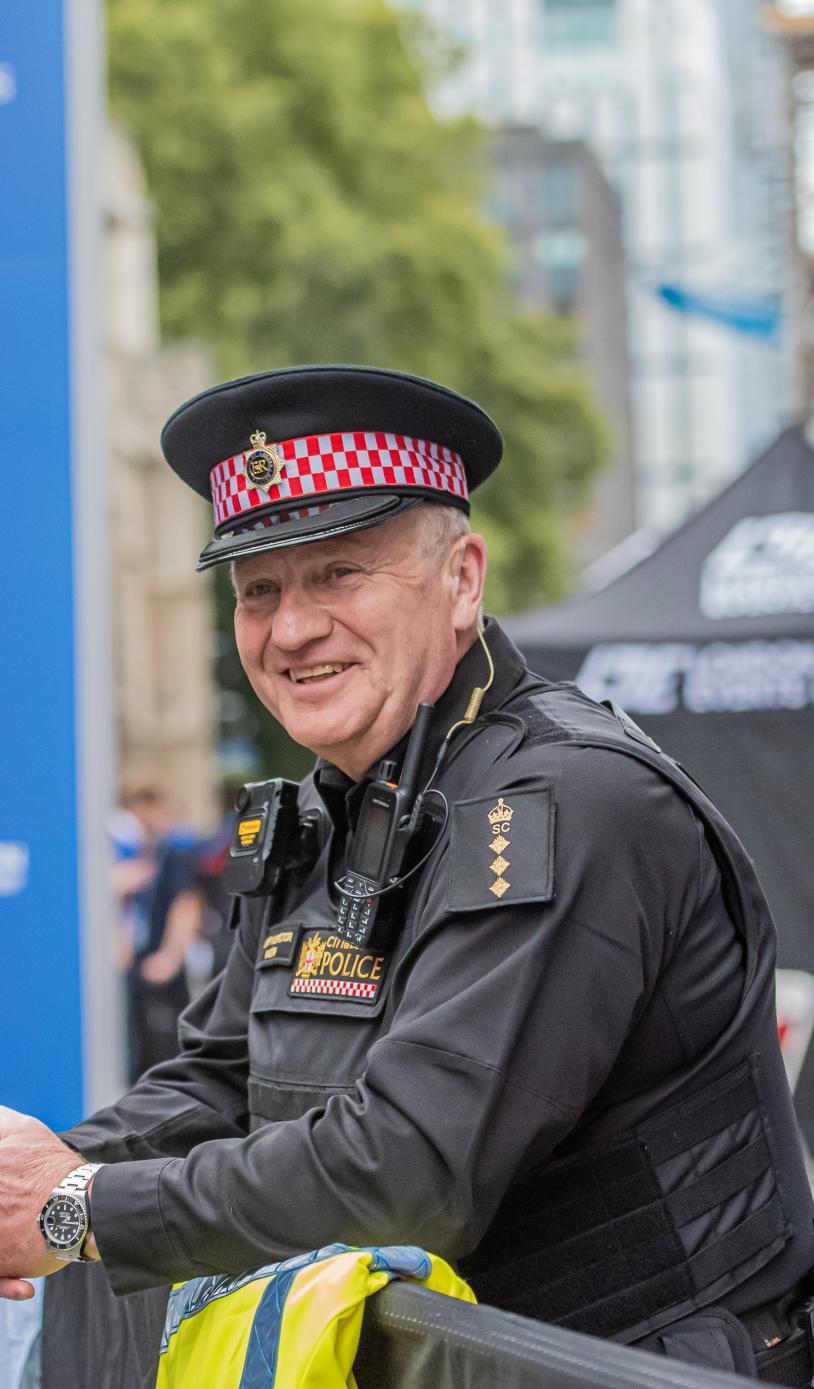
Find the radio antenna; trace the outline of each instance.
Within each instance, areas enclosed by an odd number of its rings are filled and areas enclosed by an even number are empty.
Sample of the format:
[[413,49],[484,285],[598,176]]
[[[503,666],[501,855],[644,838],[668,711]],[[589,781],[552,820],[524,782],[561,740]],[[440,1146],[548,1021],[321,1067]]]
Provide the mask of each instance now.
[[411,791],[417,786],[421,760],[434,707],[431,703],[423,702],[418,705],[415,719],[405,755],[399,786],[400,790]]

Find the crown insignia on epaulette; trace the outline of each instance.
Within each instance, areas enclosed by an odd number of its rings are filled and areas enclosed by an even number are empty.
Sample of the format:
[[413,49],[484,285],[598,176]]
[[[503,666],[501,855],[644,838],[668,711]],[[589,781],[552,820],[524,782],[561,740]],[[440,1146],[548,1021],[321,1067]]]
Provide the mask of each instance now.
[[488,812],[488,818],[491,824],[495,825],[499,823],[510,823],[514,812],[512,808],[505,804],[503,797],[500,797],[498,803],[492,810]]
[[488,813],[490,832],[493,836],[489,848],[496,856],[489,866],[491,871],[496,877],[494,882],[490,884],[489,889],[499,900],[512,885],[503,875],[511,865],[510,861],[504,857],[504,852],[510,845],[509,835],[514,811],[500,796],[497,804]]

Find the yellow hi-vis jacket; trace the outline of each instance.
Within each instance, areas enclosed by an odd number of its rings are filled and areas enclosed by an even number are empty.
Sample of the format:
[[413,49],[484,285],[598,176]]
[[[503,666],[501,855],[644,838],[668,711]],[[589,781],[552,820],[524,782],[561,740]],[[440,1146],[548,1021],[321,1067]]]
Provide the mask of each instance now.
[[352,1369],[360,1337],[365,1299],[395,1278],[410,1277],[431,1290],[475,1302],[474,1292],[443,1260],[414,1246],[352,1247],[337,1243],[237,1277],[217,1276],[200,1277],[175,1287],[170,1295],[155,1389],[292,1389],[356,1389]]

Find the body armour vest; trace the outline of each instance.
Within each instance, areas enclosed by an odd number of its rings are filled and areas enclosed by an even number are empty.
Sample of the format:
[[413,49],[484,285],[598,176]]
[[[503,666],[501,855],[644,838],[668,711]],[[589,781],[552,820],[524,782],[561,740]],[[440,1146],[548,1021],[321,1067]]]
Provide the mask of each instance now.
[[[620,713],[589,701],[574,685],[552,685],[531,673],[496,623],[486,627],[495,676],[475,724],[455,734],[428,796],[437,827],[393,914],[393,931],[358,945],[342,934],[337,883],[355,849],[364,784],[321,762],[299,790],[298,815],[319,814],[322,833],[311,854],[293,859],[277,893],[241,902],[235,944],[225,969],[182,1016],[180,1055],[66,1137],[78,1153],[103,1161],[158,1160],[132,1175],[140,1206],[155,1226],[148,1238],[132,1238],[115,1172],[101,1174],[96,1209],[116,1289],[143,1287],[178,1267],[169,1231],[188,1257],[229,1273],[325,1244],[421,1244],[458,1265],[482,1302],[598,1335],[636,1341],[716,1302],[737,1317],[789,1296],[814,1264],[811,1197],[778,1041],[774,999],[774,927],[750,862],[734,833],[690,778]],[[472,647],[437,703],[417,786],[426,787],[447,731],[459,720],[484,669],[479,647]]]
[[[647,1010],[630,1020],[623,1053],[609,1059],[610,1072],[574,1124],[546,1155],[509,1174],[497,1211],[475,1247],[435,1246],[458,1266],[483,1303],[596,1335],[634,1341],[702,1307],[721,1302],[736,1314],[769,1303],[794,1287],[814,1263],[810,1194],[778,1040],[774,1000],[774,926],[751,862],[732,829],[689,776],[620,712],[589,701],[574,685],[551,685],[525,672],[505,699],[454,744],[439,783],[454,816],[477,816],[468,847],[490,880],[501,864],[485,858],[490,802],[480,801],[486,782],[518,787],[516,822],[525,816],[522,787],[546,782],[546,768],[565,746],[601,750],[645,764],[691,807],[717,864],[725,906],[715,888],[716,913],[739,961],[736,980],[729,971],[712,993],[723,1001],[704,1042],[668,1068],[649,1063],[660,1034]],[[292,885],[271,929],[261,931],[249,1022],[249,1101],[252,1131],[324,1110],[335,1096],[353,1101],[372,1048],[398,1021],[398,985],[426,926],[423,913],[434,862],[416,876],[391,953],[349,945],[338,930],[328,888],[341,872],[343,836],[332,836],[306,881]],[[456,902],[475,899],[475,874],[446,831],[439,844]],[[507,879],[515,890],[530,860],[521,861],[517,822],[507,837]],[[512,918],[511,891],[494,909],[497,947]],[[541,929],[556,887],[538,883]],[[499,990],[490,1000],[489,1027],[502,1027]],[[435,1238],[430,1229],[398,1231],[398,1239]],[[308,786],[300,810],[314,804],[315,791]],[[454,1052],[456,1038],[449,1035],[437,1044]],[[330,1168],[326,1168],[326,1202],[330,1201]],[[427,1118],[443,1127],[443,1114]],[[502,1158],[497,1134],[494,1161]]]
[[754,868],[738,837],[695,782],[615,705],[597,706],[572,685],[542,685],[509,706],[524,719],[531,743],[560,743],[608,749],[646,764],[675,788],[700,819],[719,870],[727,909],[743,943],[744,983],[736,1013],[705,1055],[688,1060],[680,1098],[623,1134],[605,1138],[602,1115],[576,1127],[561,1148],[510,1189],[478,1249],[460,1263],[480,1299],[507,1310],[599,1336],[634,1342],[696,1310],[717,1303],[741,1313],[762,1305],[794,1287],[814,1261],[810,1196],[778,1041],[774,1001],[774,926]]

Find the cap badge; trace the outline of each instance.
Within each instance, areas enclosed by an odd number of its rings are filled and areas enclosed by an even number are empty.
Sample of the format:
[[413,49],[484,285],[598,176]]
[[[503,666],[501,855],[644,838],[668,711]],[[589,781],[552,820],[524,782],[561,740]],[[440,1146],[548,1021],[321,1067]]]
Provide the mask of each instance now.
[[283,470],[284,462],[273,446],[266,446],[266,431],[257,430],[251,436],[252,450],[244,456],[244,470],[247,478],[254,487],[266,490],[278,481]]

